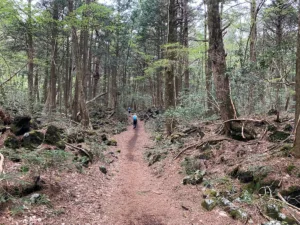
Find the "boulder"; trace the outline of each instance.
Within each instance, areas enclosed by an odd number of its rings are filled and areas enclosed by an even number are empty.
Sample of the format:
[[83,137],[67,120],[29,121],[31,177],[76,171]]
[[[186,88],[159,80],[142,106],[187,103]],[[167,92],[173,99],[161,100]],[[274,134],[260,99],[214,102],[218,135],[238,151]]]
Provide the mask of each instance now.
[[204,175],[205,177],[206,172],[205,170],[201,171],[200,170],[196,170],[195,172],[190,175],[189,175],[185,177],[184,178],[182,182],[183,185],[189,184],[193,185],[200,184],[203,180]]
[[65,144],[63,142],[61,138],[61,133],[60,129],[52,125],[51,125],[49,126],[48,127],[45,136],[45,143],[48,144],[53,145],[61,149],[63,149],[65,148]]
[[22,135],[30,131],[30,125],[31,117],[29,116],[18,116],[17,118],[16,116],[11,125],[11,131],[16,135]]
[[10,135],[5,139],[4,143],[5,147],[13,149],[16,149],[20,147],[20,142],[16,136],[14,135]]
[[273,133],[269,135],[269,138],[268,138],[270,142],[279,142],[287,139],[290,135],[291,134],[283,131],[274,131]]
[[24,134],[23,137],[21,144],[24,147],[28,149],[32,149],[37,147],[38,146],[43,143],[44,138],[44,134],[42,132],[38,131],[31,131],[29,132]]
[[205,199],[201,204],[203,207],[204,208],[208,211],[211,211],[217,204],[217,202],[213,199]]
[[284,128],[284,131],[288,132],[292,132],[293,130],[293,126],[290,124],[286,124]]
[[106,144],[109,146],[117,146],[117,141],[113,139],[109,139],[111,140],[106,141]]

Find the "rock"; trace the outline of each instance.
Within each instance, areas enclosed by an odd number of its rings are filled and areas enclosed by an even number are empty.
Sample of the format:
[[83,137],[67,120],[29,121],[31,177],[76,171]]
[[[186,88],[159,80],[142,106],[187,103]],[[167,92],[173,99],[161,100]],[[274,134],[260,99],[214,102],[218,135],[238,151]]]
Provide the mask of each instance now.
[[270,221],[266,223],[261,224],[263,225],[281,225],[283,224],[278,221],[272,220],[274,221]]
[[212,158],[213,156],[213,152],[210,150],[206,150],[205,152],[199,155],[199,159],[203,159],[208,160]]
[[226,198],[222,197],[220,200],[220,204],[223,206],[231,206],[232,205],[233,207],[233,203]]
[[35,193],[31,195],[30,200],[31,203],[37,203],[37,202],[41,197],[41,195],[39,193]]
[[44,134],[42,132],[36,131],[30,131],[29,133],[25,133],[23,136],[22,142],[21,145],[26,148],[31,149],[35,148],[41,144],[43,143],[44,138]]
[[101,140],[104,142],[108,140],[108,139],[106,134],[102,134],[101,136]]
[[233,139],[242,141],[246,141],[255,139],[257,135],[253,127],[251,127],[250,123],[249,125],[247,124],[243,126],[243,124],[241,123],[235,122],[231,122],[230,125],[230,134]]
[[215,200],[213,199],[205,199],[202,203],[201,205],[208,211],[211,211],[217,204]]
[[81,133],[72,133],[68,135],[67,138],[67,142],[72,144],[73,143],[83,143],[85,140],[84,135]]
[[6,132],[7,129],[6,126],[0,126],[0,133],[2,133]]
[[267,126],[267,130],[273,132],[277,130],[277,128],[274,124],[270,124]]
[[269,138],[268,138],[270,142],[277,142],[285,140],[290,136],[290,134],[283,131],[274,131],[270,136],[269,134]]
[[45,136],[45,143],[56,146],[61,149],[63,149],[65,148],[65,144],[63,142],[61,138],[61,133],[60,129],[52,125],[48,126]]
[[234,168],[229,174],[232,178],[237,178],[243,183],[249,183],[253,181],[254,180],[254,176],[252,171],[250,171],[240,168],[240,166],[238,166]]
[[113,139],[109,140],[105,143],[109,146],[117,146],[117,141]]
[[5,139],[4,144],[7,148],[16,149],[20,147],[20,142],[15,135],[10,135]]
[[247,220],[248,216],[248,214],[246,212],[239,208],[235,206],[230,206],[228,212],[234,220],[235,219],[245,221]]
[[102,166],[100,166],[99,169],[103,174],[107,174],[107,170],[106,167]]
[[274,204],[267,204],[266,207],[266,214],[270,217],[274,219],[278,219],[279,217],[280,210],[279,206],[278,206]]
[[148,161],[148,166],[151,166],[157,162],[158,162],[164,159],[167,155],[167,151],[149,151],[146,155],[146,157]]
[[29,116],[17,116],[19,117],[15,117],[15,118],[11,125],[11,131],[16,135],[21,135],[25,134],[25,133],[30,131],[30,123],[31,117]]
[[293,126],[290,124],[286,124],[284,128],[284,131],[289,132],[293,131]]
[[192,174],[188,176],[185,177],[182,182],[184,185],[188,184],[197,185],[195,184],[200,184],[203,180],[203,178],[206,173],[206,171],[204,170],[202,171],[198,170],[196,171]]

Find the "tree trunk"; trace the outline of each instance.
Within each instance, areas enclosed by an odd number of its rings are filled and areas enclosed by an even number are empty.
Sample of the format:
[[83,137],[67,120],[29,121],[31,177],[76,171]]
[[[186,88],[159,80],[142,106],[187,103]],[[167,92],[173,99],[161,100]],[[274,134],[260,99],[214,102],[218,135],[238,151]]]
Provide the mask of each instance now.
[[57,56],[58,50],[57,52],[58,42],[57,44],[58,29],[57,24],[59,16],[58,5],[58,4],[57,0],[55,0],[53,4],[53,13],[52,17],[53,21],[52,23],[51,38],[51,56],[50,54],[51,59],[50,78],[50,92],[47,93],[50,95],[50,103],[49,101],[50,107],[48,113],[50,112],[50,113],[56,110],[56,98],[57,92],[56,88],[57,78],[56,68],[57,60]]
[[[76,67],[75,72],[76,70],[76,83],[77,93],[78,95],[74,97],[73,107],[73,113],[72,115],[77,117],[78,109],[79,107],[80,111],[81,117],[81,122],[83,126],[87,128],[89,125],[89,117],[88,110],[87,110],[85,98],[83,86],[83,79],[84,81],[81,59],[81,51],[79,45],[76,27],[72,25],[72,44],[75,63]],[[69,11],[72,12],[73,10],[73,0],[69,0]]]
[[[206,54],[208,53],[207,42],[205,42],[205,69],[206,91],[206,95],[207,101],[206,99],[207,104],[207,108],[209,113],[211,113],[213,109],[213,108],[212,100],[213,102],[212,94],[212,63],[210,58],[210,54]],[[205,17],[204,34],[205,40],[209,39],[208,38],[207,31],[208,18],[207,17],[207,10],[205,13]]]
[[34,68],[34,51],[33,42],[32,23],[32,16],[31,5],[32,0],[28,0],[28,11],[29,9],[28,16],[27,24],[28,26],[27,30],[28,46],[27,52],[28,62],[28,93],[29,105],[29,109],[30,113],[33,113],[34,99],[34,76],[33,72]]
[[[174,47],[169,47],[167,50],[167,58],[169,61],[169,65],[166,71],[165,80],[165,108],[166,110],[170,110],[174,109],[175,105],[174,81],[174,70],[175,66],[176,54]],[[168,44],[172,44],[176,43],[177,39],[176,15],[176,0],[170,0],[169,7],[169,21]],[[167,135],[171,135],[172,132],[174,128],[174,121],[171,117],[167,117],[166,120],[166,129]]]
[[[219,9],[219,5],[218,1],[212,0],[208,0],[208,19],[209,41],[209,45],[210,47],[209,52],[212,63],[212,67],[214,82],[216,89],[217,99],[219,104],[221,119],[225,121],[231,119],[235,118],[235,111],[233,103],[231,99],[230,92],[229,79],[226,73],[226,56],[224,48],[223,39],[223,34],[221,25],[221,21]],[[230,127],[230,123],[226,123],[224,129],[225,127],[225,133],[229,135]]]
[[189,91],[189,59],[188,46],[189,48],[188,41],[188,4],[188,0],[183,0],[183,16],[184,20],[183,31],[183,45],[185,49],[184,58],[184,63],[183,61],[184,67],[184,85],[185,93],[187,94]]
[[38,71],[39,71],[37,67],[36,70],[34,82],[34,101],[39,102],[40,102],[39,89],[39,75]]
[[296,131],[294,147],[293,151],[295,156],[295,157],[300,158],[300,127],[299,123],[300,109],[300,3],[299,1],[298,10],[298,32],[297,51],[296,71],[296,80],[295,78],[296,83],[295,88],[296,102],[295,121],[295,133]]

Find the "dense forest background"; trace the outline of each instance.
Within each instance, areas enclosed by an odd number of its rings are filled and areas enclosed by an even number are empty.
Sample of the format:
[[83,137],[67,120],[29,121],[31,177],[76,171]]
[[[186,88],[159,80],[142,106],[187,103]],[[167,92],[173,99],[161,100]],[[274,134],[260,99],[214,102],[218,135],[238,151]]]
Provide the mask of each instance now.
[[172,133],[176,121],[205,118],[213,118],[219,115],[224,120],[257,113],[265,113],[270,110],[295,112],[295,96],[298,20],[298,3],[294,1],[273,0],[217,1],[199,1],[179,0],[175,1],[155,0],[151,1],[119,0],[109,2],[105,4],[90,0],[83,1],[73,0],[48,0],[35,1],[3,0],[0,4],[1,26],[0,74],[1,104],[7,108],[30,114],[40,112],[50,115],[58,113],[89,127],[89,103],[97,103],[98,107],[111,108],[117,111],[124,111],[129,105],[136,110],[154,107],[168,110],[165,120],[168,134]]

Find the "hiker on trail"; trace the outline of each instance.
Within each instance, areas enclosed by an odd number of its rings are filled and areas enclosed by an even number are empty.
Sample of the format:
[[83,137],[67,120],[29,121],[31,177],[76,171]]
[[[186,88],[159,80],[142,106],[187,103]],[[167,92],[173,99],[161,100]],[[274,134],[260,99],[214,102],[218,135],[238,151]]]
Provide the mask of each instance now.
[[132,118],[133,118],[133,128],[135,129],[137,126],[137,116],[135,113]]
[[131,111],[131,107],[128,107],[128,112],[130,115]]

